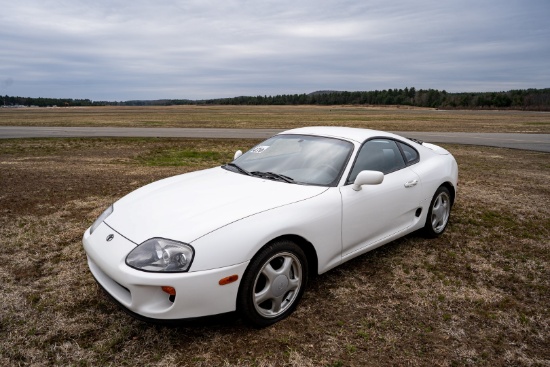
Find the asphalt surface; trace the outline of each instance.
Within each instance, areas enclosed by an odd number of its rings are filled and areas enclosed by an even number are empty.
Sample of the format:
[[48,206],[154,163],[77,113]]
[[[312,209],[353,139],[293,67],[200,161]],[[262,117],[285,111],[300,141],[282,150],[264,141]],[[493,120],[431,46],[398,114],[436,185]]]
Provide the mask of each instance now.
[[[0,139],[11,138],[49,138],[72,137],[176,137],[199,138],[226,138],[265,139],[284,130],[278,129],[240,129],[218,128],[129,128],[107,127],[36,127],[0,126]],[[448,143],[487,146],[539,151],[544,152],[550,152],[550,134],[491,133],[472,133],[450,132],[445,133],[433,132],[393,132],[399,135],[434,143]]]

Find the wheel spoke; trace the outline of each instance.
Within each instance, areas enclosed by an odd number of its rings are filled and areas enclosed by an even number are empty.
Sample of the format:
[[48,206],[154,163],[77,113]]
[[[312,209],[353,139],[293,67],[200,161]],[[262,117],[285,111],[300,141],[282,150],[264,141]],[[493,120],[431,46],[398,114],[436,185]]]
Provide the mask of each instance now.
[[284,260],[283,264],[279,270],[278,269],[278,274],[283,274],[287,276],[290,280],[291,276],[290,274],[291,272],[293,263],[293,259],[290,257],[285,257]]
[[300,286],[301,280],[297,277],[296,277],[292,279],[289,279],[289,284],[287,290],[288,291],[294,290],[298,288]]
[[435,215],[433,215],[432,218],[432,226],[434,230],[437,230],[437,228],[439,225],[439,220],[437,216]]
[[267,300],[268,300],[272,298],[271,289],[267,284],[266,287],[259,292],[254,294],[254,302],[258,305],[259,305]]
[[436,207],[435,206],[433,212],[436,218],[438,218],[440,221],[444,216],[445,208],[441,205],[440,205]]
[[280,273],[274,269],[269,262],[268,262],[262,270],[262,274],[267,278],[268,282],[268,284],[272,282],[277,276]]
[[279,313],[282,307],[282,303],[285,295],[284,294],[278,297],[274,297],[272,300],[272,305],[271,310],[274,314]]

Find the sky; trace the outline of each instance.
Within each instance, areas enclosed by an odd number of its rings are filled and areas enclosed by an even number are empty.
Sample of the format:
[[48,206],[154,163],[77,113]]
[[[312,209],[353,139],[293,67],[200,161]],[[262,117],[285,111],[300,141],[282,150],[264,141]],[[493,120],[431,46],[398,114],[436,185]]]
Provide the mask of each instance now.
[[433,88],[450,92],[505,91],[512,89],[550,88],[550,0],[394,0],[357,0],[353,1],[297,0],[190,0],[186,1],[104,0],[0,0],[0,95],[121,101],[140,99],[209,99],[226,97],[308,93],[320,90],[365,91],[411,87],[418,89]]

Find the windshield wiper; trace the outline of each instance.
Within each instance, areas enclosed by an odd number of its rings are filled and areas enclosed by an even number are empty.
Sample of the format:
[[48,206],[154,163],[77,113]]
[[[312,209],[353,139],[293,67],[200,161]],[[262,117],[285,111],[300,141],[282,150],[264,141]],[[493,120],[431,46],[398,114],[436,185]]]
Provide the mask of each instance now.
[[289,183],[294,183],[295,181],[294,179],[290,177],[285,175],[279,174],[272,172],[266,172],[269,174],[273,176],[274,177],[276,177]]
[[248,171],[246,170],[234,163],[227,163],[226,166],[230,166],[235,168],[240,172],[247,175],[251,176],[252,174]]
[[252,171],[251,174],[257,176],[266,178],[271,179],[276,179],[289,183],[293,183],[296,181],[290,177],[280,174],[272,172],[271,172]]

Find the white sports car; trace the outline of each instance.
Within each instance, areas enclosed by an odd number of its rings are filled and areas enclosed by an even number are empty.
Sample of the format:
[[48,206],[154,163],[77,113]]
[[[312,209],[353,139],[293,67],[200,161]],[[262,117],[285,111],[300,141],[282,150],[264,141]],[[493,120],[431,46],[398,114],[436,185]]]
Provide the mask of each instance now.
[[422,230],[430,238],[444,233],[456,195],[458,175],[457,163],[449,152],[440,147],[380,131],[339,127],[312,127],[289,130],[270,138],[243,154],[236,152],[234,161],[223,166],[180,175],[155,182],[130,193],[110,206],[84,234],[83,243],[91,272],[101,287],[131,314],[144,320],[169,321],[239,311],[244,320],[256,326],[266,326],[285,318],[296,308],[310,276],[326,272],[348,260],[416,230]]

